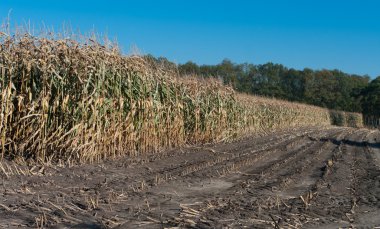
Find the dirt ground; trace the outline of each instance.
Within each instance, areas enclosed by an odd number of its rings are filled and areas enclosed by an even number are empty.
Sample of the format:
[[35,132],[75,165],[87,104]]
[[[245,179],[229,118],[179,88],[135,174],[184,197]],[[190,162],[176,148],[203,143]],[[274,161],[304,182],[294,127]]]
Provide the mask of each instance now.
[[1,180],[0,191],[0,228],[42,227],[47,228],[256,228],[329,228],[348,227],[380,228],[380,131],[337,127],[310,127],[273,133],[268,135],[251,137],[232,143],[224,143],[195,147],[186,147],[136,159],[121,158],[93,165],[84,165],[68,167],[40,166],[17,166],[12,162],[2,161],[0,171]]

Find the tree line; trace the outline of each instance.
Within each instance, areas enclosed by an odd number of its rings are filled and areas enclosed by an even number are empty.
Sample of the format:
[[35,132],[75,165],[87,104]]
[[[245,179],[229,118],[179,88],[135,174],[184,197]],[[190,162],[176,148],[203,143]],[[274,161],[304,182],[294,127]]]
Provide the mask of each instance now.
[[184,64],[176,65],[165,58],[155,58],[151,56],[155,61],[170,67],[176,67],[182,76],[191,75],[207,78],[211,77],[220,79],[224,84],[232,86],[236,91],[256,95],[276,98],[319,106],[331,109],[353,112],[361,112],[366,116],[380,117],[380,77],[372,81],[368,75],[358,75],[345,73],[339,70],[313,70],[309,68],[298,70],[292,68],[288,68],[280,64],[269,63],[256,65],[248,63],[237,64],[227,59],[216,65],[199,65],[190,61]]

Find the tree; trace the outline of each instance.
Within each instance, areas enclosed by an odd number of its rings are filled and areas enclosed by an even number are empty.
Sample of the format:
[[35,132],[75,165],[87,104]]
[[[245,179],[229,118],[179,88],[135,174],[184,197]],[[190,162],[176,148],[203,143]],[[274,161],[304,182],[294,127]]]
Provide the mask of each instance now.
[[179,71],[181,75],[199,75],[200,73],[200,67],[195,63],[191,61],[189,61],[186,63],[181,65],[181,63],[178,67]]
[[[366,112],[369,116],[379,111],[375,106],[379,106],[378,99],[379,95],[375,93],[379,79],[374,80],[368,88],[370,78],[367,76],[351,75],[338,70],[321,70],[315,71],[308,68],[301,70],[289,69],[280,64],[268,63],[260,65],[248,64],[250,63],[237,64],[228,59],[224,59],[220,64],[214,65],[198,65],[191,61],[178,65],[178,71],[182,76],[193,75],[205,78],[212,77],[220,79],[224,84],[232,86],[236,91],[247,93],[306,103],[337,110],[342,110],[352,112]],[[162,57],[158,58],[148,55],[147,59],[161,66],[166,66],[174,69],[175,64]]]
[[375,80],[371,81],[369,85],[363,91],[363,100],[362,104],[363,114],[368,117],[380,118],[380,76],[375,79]]

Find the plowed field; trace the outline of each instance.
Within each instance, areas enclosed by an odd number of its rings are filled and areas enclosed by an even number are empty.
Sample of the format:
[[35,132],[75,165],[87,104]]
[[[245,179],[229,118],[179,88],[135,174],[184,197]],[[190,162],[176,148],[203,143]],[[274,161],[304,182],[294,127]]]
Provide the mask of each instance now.
[[371,228],[380,226],[380,132],[375,130],[334,127],[321,128],[311,127],[271,133],[265,136],[249,137],[233,143],[222,143],[197,147],[186,147],[133,159],[122,158],[93,165],[78,165],[70,167],[48,166],[17,166],[11,162],[3,161],[0,171],[2,182],[0,188],[0,228],[37,227],[58,228],[239,228],[328,228],[365,226]]

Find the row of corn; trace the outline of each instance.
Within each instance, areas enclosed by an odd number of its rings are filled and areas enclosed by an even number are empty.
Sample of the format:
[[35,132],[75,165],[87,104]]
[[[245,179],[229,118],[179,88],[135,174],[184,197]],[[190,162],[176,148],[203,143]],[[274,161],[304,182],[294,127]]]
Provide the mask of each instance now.
[[157,152],[161,150],[186,144],[196,144],[217,141],[230,140],[251,133],[305,125],[326,125],[333,124],[358,126],[362,124],[361,115],[341,113],[341,117],[323,108],[239,94],[215,81],[181,77],[170,71],[142,57],[135,56],[129,57],[122,56],[114,46],[107,47],[90,39],[82,42],[66,39],[33,37],[26,35],[0,37],[0,155],[10,159],[21,158],[41,162],[64,160],[73,160],[81,162],[91,162],[122,155],[136,156],[149,152]]

